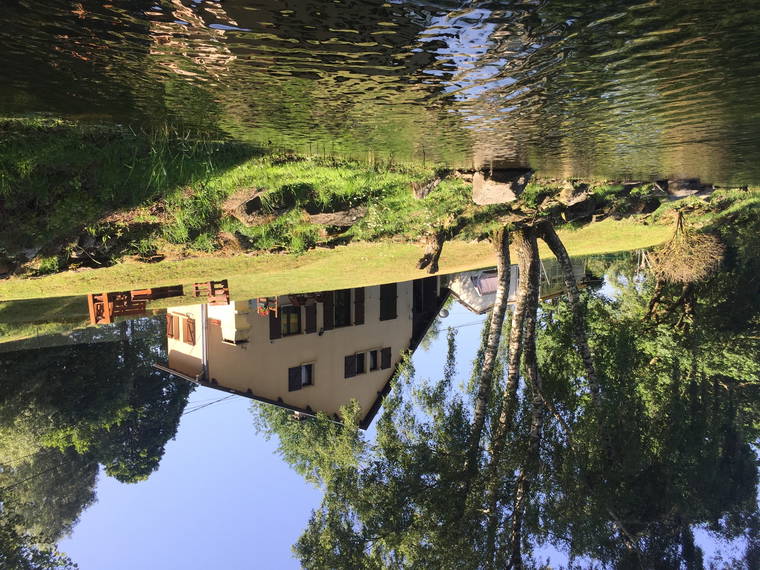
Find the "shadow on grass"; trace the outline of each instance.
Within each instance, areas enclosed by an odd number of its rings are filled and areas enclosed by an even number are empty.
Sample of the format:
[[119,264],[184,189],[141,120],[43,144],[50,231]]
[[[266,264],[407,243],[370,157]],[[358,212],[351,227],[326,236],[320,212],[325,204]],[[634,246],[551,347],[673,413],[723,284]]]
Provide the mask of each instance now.
[[105,216],[119,210],[150,204],[185,186],[200,184],[250,158],[264,154],[260,148],[239,142],[197,140],[167,128],[159,131],[137,133],[129,129],[115,126],[87,126],[58,120],[40,119],[0,119],[0,212],[6,223],[0,227],[0,250],[11,256],[25,249],[40,249],[54,253],[63,241],[73,239]]

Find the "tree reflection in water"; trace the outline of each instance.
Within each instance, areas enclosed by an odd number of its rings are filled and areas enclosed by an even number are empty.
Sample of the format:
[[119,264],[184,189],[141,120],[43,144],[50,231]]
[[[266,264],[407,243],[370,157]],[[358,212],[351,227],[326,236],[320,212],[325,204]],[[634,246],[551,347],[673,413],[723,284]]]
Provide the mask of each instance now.
[[[507,341],[499,344],[492,383],[488,386],[489,320],[485,323],[481,346],[465,389],[455,386],[456,332],[448,330],[448,357],[438,380],[417,379],[410,359],[403,365],[378,421],[376,438],[371,442],[349,420],[342,430],[288,421],[281,410],[258,409],[259,428],[279,436],[282,456],[324,489],[324,498],[294,549],[307,568],[364,567],[512,568],[537,567],[547,544],[566,553],[570,565],[595,563],[618,568],[700,568],[707,562],[694,532],[705,531],[714,539],[737,539],[743,551],[736,566],[756,567],[760,560],[757,457],[751,445],[757,441],[760,310],[758,219],[747,218],[716,228],[728,251],[719,272],[692,287],[690,306],[678,302],[684,287],[660,283],[641,272],[635,256],[599,263],[595,270],[606,275],[608,287],[584,289],[575,305],[570,296],[538,304],[529,279],[522,281]],[[535,235],[545,231],[540,227],[516,232],[522,275],[533,274]],[[649,307],[654,294],[663,308],[654,319]],[[479,426],[478,402],[485,403],[483,424]],[[586,337],[591,359],[583,358]]]

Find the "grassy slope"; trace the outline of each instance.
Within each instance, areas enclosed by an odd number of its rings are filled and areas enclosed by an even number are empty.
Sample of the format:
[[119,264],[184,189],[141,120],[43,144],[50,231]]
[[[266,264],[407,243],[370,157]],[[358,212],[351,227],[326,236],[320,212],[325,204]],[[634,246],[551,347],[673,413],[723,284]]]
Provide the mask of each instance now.
[[[311,250],[301,255],[275,254],[251,256],[203,257],[153,264],[126,262],[112,267],[90,271],[61,273],[34,279],[11,278],[0,282],[0,300],[27,299],[69,295],[80,295],[98,291],[126,290],[141,287],[190,283],[211,279],[229,279],[232,297],[239,299],[268,295],[321,290],[407,280],[426,275],[415,267],[421,253],[420,247],[412,244],[388,242],[361,242],[329,249]],[[670,232],[669,226],[640,224],[630,221],[615,222],[611,220],[585,226],[579,230],[560,229],[560,234],[570,254],[575,256],[622,251],[655,245],[662,242]],[[493,265],[493,256],[490,244],[454,241],[446,244],[440,265],[440,272],[448,273]],[[541,255],[547,258],[548,252],[544,248]]]

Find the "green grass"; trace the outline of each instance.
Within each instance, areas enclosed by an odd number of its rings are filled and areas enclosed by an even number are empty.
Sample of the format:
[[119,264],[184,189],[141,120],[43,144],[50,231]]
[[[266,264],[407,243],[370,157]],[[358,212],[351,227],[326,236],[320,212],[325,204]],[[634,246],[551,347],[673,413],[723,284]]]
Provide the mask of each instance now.
[[[321,248],[301,254],[278,254],[194,257],[178,261],[149,264],[130,261],[102,269],[78,272],[66,272],[33,279],[11,278],[0,282],[0,300],[31,299],[65,295],[82,295],[96,291],[125,290],[142,287],[191,283],[211,279],[229,279],[232,298],[245,299],[266,295],[325,290],[413,279],[427,274],[415,268],[422,251],[420,246],[403,242],[379,241],[372,243],[361,242],[333,248]],[[615,252],[652,246],[664,241],[670,231],[667,225],[646,225],[627,220],[617,221],[608,220],[576,229],[562,228],[559,232],[570,254],[576,256]],[[494,254],[488,242],[475,243],[455,240],[445,245],[440,265],[441,274],[494,265]],[[548,258],[549,252],[542,247],[541,255]]]
[[107,214],[119,209],[130,208],[156,200],[181,187],[201,183],[210,176],[262,152],[252,146],[229,142],[207,142],[167,129],[138,133],[124,127],[87,125],[54,119],[0,119],[0,194],[6,214],[14,219],[12,230],[9,223],[0,228],[0,252],[14,253],[17,249],[39,247],[54,249],[63,240],[73,239]]

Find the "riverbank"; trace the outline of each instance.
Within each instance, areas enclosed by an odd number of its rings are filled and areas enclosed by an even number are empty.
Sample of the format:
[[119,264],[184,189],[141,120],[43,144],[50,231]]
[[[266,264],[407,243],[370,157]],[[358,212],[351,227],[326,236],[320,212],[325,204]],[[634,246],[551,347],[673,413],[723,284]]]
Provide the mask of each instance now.
[[[2,210],[5,218],[17,222],[0,229],[0,272],[9,277],[0,281],[0,300],[42,298],[228,278],[235,298],[361,285],[414,278],[423,274],[416,266],[426,244],[435,239],[446,243],[438,271],[453,272],[493,264],[488,246],[479,242],[497,227],[549,216],[559,227],[571,255],[608,253],[652,246],[662,242],[669,232],[667,215],[674,198],[654,182],[554,180],[538,178],[520,187],[511,201],[480,206],[473,202],[473,174],[420,165],[351,162],[335,157],[299,157],[277,149],[255,147],[233,142],[199,142],[175,132],[138,133],[119,127],[86,126],[48,119],[0,122],[0,130],[6,135],[0,145]],[[704,224],[714,214],[757,195],[754,191],[723,190],[678,202],[679,208],[693,201]]]

